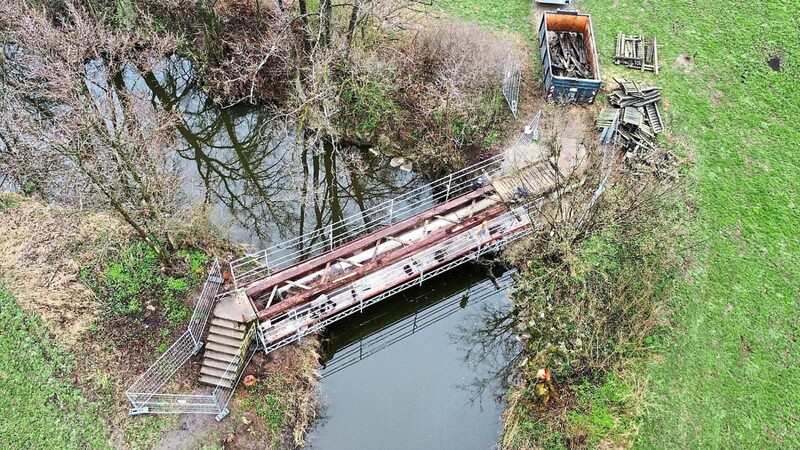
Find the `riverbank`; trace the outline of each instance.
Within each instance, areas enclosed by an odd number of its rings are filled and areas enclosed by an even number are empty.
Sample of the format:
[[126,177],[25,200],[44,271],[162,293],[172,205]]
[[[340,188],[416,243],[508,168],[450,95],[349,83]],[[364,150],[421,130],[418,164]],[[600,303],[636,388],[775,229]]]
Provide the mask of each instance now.
[[[220,256],[228,257],[237,249],[210,236],[185,237],[184,249],[175,254],[174,268],[164,273],[151,249],[137,241],[117,220],[103,213],[82,214],[15,194],[0,194],[0,252],[5,256],[0,263],[3,341],[4,355],[14,358],[0,362],[6,373],[20,379],[2,397],[7,401],[30,408],[12,408],[7,428],[0,429],[0,441],[13,447],[29,447],[37,438],[53,444],[47,448],[148,448],[152,447],[175,448],[174,443],[195,442],[200,446],[238,442],[237,448],[261,448],[268,442],[274,448],[294,448],[301,445],[315,411],[317,343],[312,340],[263,358],[255,358],[248,371],[258,379],[252,388],[241,389],[234,398],[232,420],[217,423],[214,419],[188,422],[173,416],[128,416],[124,391],[184,329],[210,256],[187,245],[191,241]],[[190,368],[179,371],[171,384],[190,389],[197,375]],[[51,433],[53,418],[63,425],[63,434]],[[56,400],[61,409],[39,404]],[[13,350],[18,347],[30,349],[22,353]],[[275,379],[287,381],[274,386]],[[235,423],[234,431],[226,424]]]
[[[591,448],[608,446],[654,448],[785,448],[798,446],[796,415],[799,355],[790,347],[796,338],[798,264],[793,256],[800,252],[798,213],[797,154],[788,143],[800,142],[798,118],[800,99],[791,85],[798,78],[797,47],[780,44],[793,28],[789,7],[778,2],[755,5],[748,2],[679,4],[671,1],[648,5],[638,1],[582,0],[576,7],[591,14],[606,86],[613,76],[637,76],[663,88],[663,110],[667,119],[666,145],[690,162],[683,174],[684,196],[674,208],[676,232],[688,238],[674,241],[670,251],[678,257],[680,270],[673,284],[658,295],[658,324],[637,350],[625,355],[623,364],[604,369],[606,376],[575,384],[554,374],[556,386],[563,392],[559,408],[524,410],[531,393],[521,389],[510,392],[511,404],[522,405],[519,411],[510,410],[506,438],[516,436],[508,447]],[[616,33],[657,35],[662,65],[660,75],[640,74],[611,64]],[[493,29],[511,29],[523,37],[538,24],[519,19],[522,10],[530,7],[529,2],[511,2],[491,8],[479,2],[444,2],[448,9]],[[571,262],[580,278],[619,273],[605,253],[619,245],[617,230],[577,249]],[[535,259],[534,266],[520,281],[537,281],[542,262]],[[522,297],[531,298],[530,285],[520,284]]]

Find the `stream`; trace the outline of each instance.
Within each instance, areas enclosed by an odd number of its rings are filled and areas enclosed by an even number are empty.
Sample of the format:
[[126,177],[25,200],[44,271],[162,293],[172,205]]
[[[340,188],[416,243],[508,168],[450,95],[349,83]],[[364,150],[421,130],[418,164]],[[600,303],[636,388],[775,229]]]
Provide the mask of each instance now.
[[[460,267],[332,325],[324,337],[321,390],[324,401],[324,417],[309,437],[308,450],[409,449],[489,449],[497,442],[503,405],[495,395],[501,391],[495,372],[505,359],[500,349],[476,353],[475,325],[486,323],[486,315],[505,306],[510,273],[492,273],[486,265],[475,264]],[[181,169],[187,205],[207,204],[209,220],[234,242],[263,248],[330,224],[426,183],[422,176],[391,167],[387,157],[372,154],[369,149],[320,143],[276,118],[272,111],[247,105],[219,108],[196,84],[192,67],[186,60],[170,59],[153,75],[144,75],[132,70],[123,81],[128,89],[139,89],[152,95],[152,100],[179,111],[183,117],[178,163]]]

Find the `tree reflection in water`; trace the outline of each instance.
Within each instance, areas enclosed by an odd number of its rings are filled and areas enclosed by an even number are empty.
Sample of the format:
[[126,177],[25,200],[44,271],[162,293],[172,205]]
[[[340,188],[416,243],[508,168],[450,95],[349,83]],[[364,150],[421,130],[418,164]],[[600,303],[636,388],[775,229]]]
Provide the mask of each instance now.
[[182,120],[178,130],[182,137],[183,147],[178,150],[184,162],[187,175],[186,190],[204,203],[216,208],[216,218],[232,220],[237,231],[233,237],[259,247],[275,244],[313,230],[322,229],[343,218],[361,212],[367,222],[365,210],[423,183],[419,176],[391,168],[383,158],[374,156],[360,148],[339,146],[317,138],[313,132],[293,128],[292,124],[269,108],[242,104],[221,108],[199,88],[196,75],[189,61],[174,57],[166,60],[149,73],[135,72],[126,76],[123,81],[128,89],[140,89],[151,93],[153,101],[180,115]]
[[[514,336],[517,326],[517,315],[509,301],[484,303],[460,322],[450,337],[462,353],[462,361],[472,368],[473,377],[468,383],[458,386],[470,392],[471,402],[480,401],[487,391],[497,403],[503,403],[506,391],[513,381],[514,367],[520,362],[521,348]],[[511,284],[513,272],[508,272],[497,279],[493,279],[497,289],[508,295],[508,289]]]

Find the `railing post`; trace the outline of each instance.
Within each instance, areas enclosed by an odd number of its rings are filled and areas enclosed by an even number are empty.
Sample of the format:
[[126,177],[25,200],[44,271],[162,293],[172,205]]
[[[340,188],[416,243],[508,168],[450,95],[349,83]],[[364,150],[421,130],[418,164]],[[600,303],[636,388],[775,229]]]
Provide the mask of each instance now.
[[190,323],[188,331],[191,338],[193,342],[194,346],[192,353],[194,355],[196,355],[203,347],[203,343],[200,339],[200,337],[195,337],[193,332],[192,331],[191,327],[191,323]]
[[390,203],[389,212],[389,221],[388,219],[389,224],[392,224],[393,223],[393,219],[394,205],[395,200],[396,199],[392,198]]
[[451,187],[453,175],[451,172],[448,178],[448,183],[446,193],[445,202],[449,201],[450,191],[451,193]]
[[238,283],[233,263],[232,261],[229,265],[231,276],[234,286],[234,290],[238,290]]
[[332,224],[328,226],[330,239],[329,240],[330,250],[334,249],[333,248],[333,226]]

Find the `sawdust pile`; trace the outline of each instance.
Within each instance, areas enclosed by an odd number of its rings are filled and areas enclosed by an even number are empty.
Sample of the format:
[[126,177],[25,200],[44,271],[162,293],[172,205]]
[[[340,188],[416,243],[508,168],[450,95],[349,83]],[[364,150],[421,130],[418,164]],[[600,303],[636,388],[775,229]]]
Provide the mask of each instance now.
[[78,281],[81,267],[91,267],[112,248],[114,242],[118,242],[125,237],[125,229],[115,218],[99,213],[74,213],[14,194],[0,194],[15,206],[0,211],[0,276],[6,288],[10,291],[25,310],[42,318],[51,330],[62,340],[69,343],[78,341],[98,314],[100,308],[90,289]]

